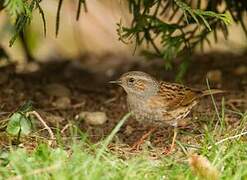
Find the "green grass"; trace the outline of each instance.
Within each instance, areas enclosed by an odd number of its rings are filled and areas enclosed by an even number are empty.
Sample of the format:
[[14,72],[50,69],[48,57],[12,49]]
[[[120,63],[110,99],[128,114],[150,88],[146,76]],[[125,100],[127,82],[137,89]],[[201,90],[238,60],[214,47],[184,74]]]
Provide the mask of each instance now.
[[[179,151],[169,156],[161,155],[155,159],[151,157],[148,149],[136,154],[126,157],[121,156],[119,153],[108,150],[107,146],[112,140],[123,123],[125,122],[129,115],[126,115],[119,123],[109,136],[104,140],[96,144],[89,144],[86,138],[81,138],[85,140],[72,140],[70,145],[60,142],[56,148],[52,148],[45,144],[41,144],[33,151],[29,152],[23,148],[17,148],[13,147],[8,151],[0,153],[0,175],[1,179],[61,179],[90,179],[94,180],[101,179],[151,179],[200,179],[192,171],[188,161],[192,149],[179,142],[178,149],[182,149],[185,151]],[[246,135],[242,134],[246,131],[247,114],[242,114],[240,126],[230,131],[226,131],[226,126],[221,123],[216,128],[210,125],[205,130],[201,137],[199,148],[193,149],[193,153],[200,154],[209,159],[212,165],[219,170],[220,179],[247,179],[247,148]],[[186,152],[184,154],[178,152]]]

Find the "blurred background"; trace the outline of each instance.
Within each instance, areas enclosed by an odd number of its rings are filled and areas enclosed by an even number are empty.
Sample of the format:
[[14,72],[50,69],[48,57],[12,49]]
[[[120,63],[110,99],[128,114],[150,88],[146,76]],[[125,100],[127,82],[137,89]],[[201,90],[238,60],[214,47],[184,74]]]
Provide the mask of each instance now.
[[[47,36],[44,37],[42,20],[38,10],[34,11],[31,24],[26,29],[28,35],[27,40],[28,46],[32,55],[39,61],[44,61],[55,58],[68,59],[76,60],[83,54],[93,54],[100,56],[107,54],[114,54],[132,57],[134,50],[134,43],[125,44],[118,39],[119,37],[116,30],[117,28],[117,23],[121,22],[125,25],[130,25],[133,16],[129,13],[127,1],[106,0],[102,1],[96,0],[91,0],[87,2],[87,13],[83,9],[81,12],[80,19],[76,21],[77,1],[64,1],[61,11],[60,22],[60,28],[58,37],[55,36],[56,15],[58,3],[57,1],[43,1],[40,4],[43,9],[46,19],[47,27]],[[229,27],[229,33],[228,40],[224,39],[222,34],[219,33],[218,39],[218,43],[211,41],[211,47],[205,44],[204,52],[221,51],[222,52],[240,53],[246,50],[247,44],[247,40],[242,28],[233,22]],[[9,43],[8,42],[12,36],[13,28],[10,24],[14,21],[8,16],[6,11],[0,11],[0,44],[7,52],[11,58],[16,61],[22,61],[26,58],[23,53],[23,49],[18,39],[14,44],[12,48],[8,47]],[[213,39],[213,34],[209,35],[209,39]],[[146,48],[142,46],[138,49]],[[134,55],[138,56],[138,51]],[[200,52],[198,47],[198,52]]]

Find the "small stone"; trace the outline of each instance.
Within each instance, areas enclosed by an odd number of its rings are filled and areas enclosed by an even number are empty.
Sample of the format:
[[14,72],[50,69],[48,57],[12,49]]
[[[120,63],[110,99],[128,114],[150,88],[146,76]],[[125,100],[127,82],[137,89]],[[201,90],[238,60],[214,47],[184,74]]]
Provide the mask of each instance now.
[[10,88],[5,88],[7,89],[3,89],[3,93],[8,94],[6,95],[10,95],[15,94],[15,93],[14,89]]
[[77,119],[82,119],[88,124],[97,126],[95,125],[101,125],[105,123],[107,119],[107,117],[105,112],[91,112],[83,111],[85,112],[81,112],[76,118]]
[[70,97],[71,93],[71,91],[65,86],[60,84],[54,83],[50,84],[49,84],[44,87],[44,91],[47,95],[57,97]]
[[[55,126],[59,124],[61,124],[66,120],[62,117],[57,115],[50,114],[46,114],[45,118],[47,123],[52,126]],[[43,125],[39,123],[39,127],[40,125],[42,128]]]
[[24,69],[23,71],[27,73],[38,72],[36,71],[40,70],[40,65],[36,62],[32,62],[25,64]]
[[7,82],[9,78],[9,75],[7,73],[4,73],[0,74],[0,85],[1,85]]
[[65,109],[70,107],[71,106],[71,102],[70,98],[66,97],[60,97],[56,99],[52,104],[53,106],[58,108]]
[[221,82],[222,78],[222,72],[219,70],[210,70],[212,71],[208,71],[206,76],[208,76],[206,77],[210,80],[208,81],[214,82],[218,82],[216,83]]
[[243,65],[240,66],[239,66],[234,70],[234,74],[239,76],[247,74],[247,66]]
[[191,121],[191,119],[187,118],[185,118],[178,121],[178,126],[181,127],[185,127],[189,125]]
[[128,125],[127,125],[124,132],[126,135],[131,135],[133,133],[134,129],[132,126]]

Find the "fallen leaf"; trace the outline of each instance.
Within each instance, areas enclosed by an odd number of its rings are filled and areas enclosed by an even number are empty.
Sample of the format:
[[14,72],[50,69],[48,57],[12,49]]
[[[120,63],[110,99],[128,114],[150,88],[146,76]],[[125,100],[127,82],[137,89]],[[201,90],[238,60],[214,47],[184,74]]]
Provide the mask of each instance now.
[[206,157],[200,155],[194,154],[190,156],[189,161],[190,166],[193,172],[198,176],[203,179],[210,180],[218,180],[219,178],[219,172],[210,162]]

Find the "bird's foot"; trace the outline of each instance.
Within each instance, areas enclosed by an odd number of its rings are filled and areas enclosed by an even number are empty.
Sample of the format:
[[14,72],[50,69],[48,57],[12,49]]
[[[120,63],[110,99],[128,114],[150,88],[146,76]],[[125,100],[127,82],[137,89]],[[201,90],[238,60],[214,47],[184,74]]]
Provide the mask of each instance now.
[[166,155],[170,155],[174,152],[175,148],[175,144],[172,148],[172,144],[169,148],[165,148],[162,152],[161,154]]
[[171,146],[169,146],[171,147],[167,149],[167,148],[164,150],[163,150],[162,154],[166,155],[170,155],[175,149],[176,142],[175,144],[177,133],[177,128],[174,128],[174,133]]
[[132,151],[136,151],[140,150],[141,145],[145,142],[145,140],[157,129],[155,128],[151,128],[148,132],[143,135],[139,140],[135,142],[131,148]]

